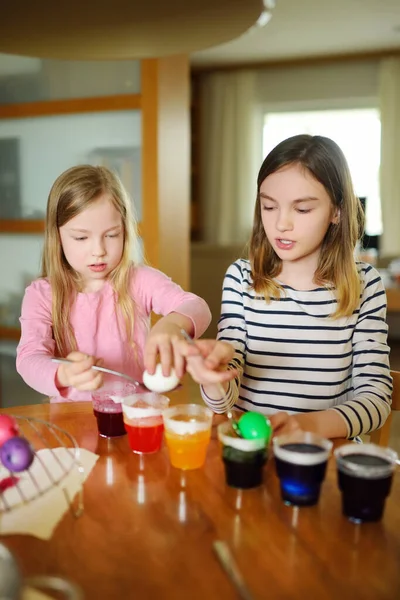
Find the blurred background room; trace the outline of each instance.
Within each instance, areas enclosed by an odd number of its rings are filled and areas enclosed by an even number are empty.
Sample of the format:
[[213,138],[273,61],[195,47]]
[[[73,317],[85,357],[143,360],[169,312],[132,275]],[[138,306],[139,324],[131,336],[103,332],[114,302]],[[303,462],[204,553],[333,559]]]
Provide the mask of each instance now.
[[388,292],[388,313],[392,369],[400,369],[400,3],[396,0],[338,0],[332,4],[318,0],[264,0],[264,11],[257,24],[233,41],[188,55],[158,59],[75,61],[0,54],[0,407],[43,401],[38,394],[24,385],[15,370],[15,352],[19,337],[19,313],[25,287],[40,274],[40,260],[47,198],[52,182],[63,170],[78,163],[105,164],[117,170],[133,199],[145,259],[208,301],[214,318],[206,335],[215,335],[220,306],[222,279],[228,264],[245,254],[253,217],[257,172],[264,156],[281,140],[298,133],[329,135],[341,146],[349,162],[357,195],[363,200],[367,227],[357,255],[380,268]]

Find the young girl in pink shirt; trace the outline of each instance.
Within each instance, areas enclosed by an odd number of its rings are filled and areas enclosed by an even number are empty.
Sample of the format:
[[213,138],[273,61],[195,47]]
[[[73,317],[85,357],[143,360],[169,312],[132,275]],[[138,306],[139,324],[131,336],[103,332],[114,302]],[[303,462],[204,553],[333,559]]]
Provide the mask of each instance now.
[[[90,401],[92,391],[103,385],[103,375],[90,367],[100,364],[125,373],[141,382],[144,368],[153,373],[158,356],[166,376],[173,365],[179,378],[184,373],[184,360],[175,347],[183,329],[191,336],[199,338],[210,322],[210,311],[204,300],[184,290],[159,270],[136,264],[131,258],[137,238],[136,225],[132,214],[130,201],[119,179],[107,168],[83,165],[69,169],[61,174],[52,186],[48,200],[41,276],[26,289],[21,312],[21,338],[17,350],[17,370],[27,384],[53,401]],[[67,357],[73,364],[56,364],[51,361],[52,356]],[[150,329],[150,316],[152,312],[164,316]]]

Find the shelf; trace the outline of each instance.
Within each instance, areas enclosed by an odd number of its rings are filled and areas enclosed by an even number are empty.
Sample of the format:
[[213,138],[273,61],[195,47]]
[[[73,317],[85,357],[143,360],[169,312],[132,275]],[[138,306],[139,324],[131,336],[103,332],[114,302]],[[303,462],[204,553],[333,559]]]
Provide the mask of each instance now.
[[7,234],[40,234],[44,233],[44,220],[15,219],[7,219],[9,220],[0,219],[0,233]]
[[17,327],[10,327],[4,326],[0,324],[0,339],[5,340],[14,340],[19,341],[21,332],[19,328]]

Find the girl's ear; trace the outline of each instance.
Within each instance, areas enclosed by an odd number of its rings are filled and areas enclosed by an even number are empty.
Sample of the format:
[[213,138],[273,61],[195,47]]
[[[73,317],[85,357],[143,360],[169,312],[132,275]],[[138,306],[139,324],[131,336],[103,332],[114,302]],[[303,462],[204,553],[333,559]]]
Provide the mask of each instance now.
[[331,222],[331,223],[336,225],[339,224],[340,220],[340,210],[339,208],[335,208]]

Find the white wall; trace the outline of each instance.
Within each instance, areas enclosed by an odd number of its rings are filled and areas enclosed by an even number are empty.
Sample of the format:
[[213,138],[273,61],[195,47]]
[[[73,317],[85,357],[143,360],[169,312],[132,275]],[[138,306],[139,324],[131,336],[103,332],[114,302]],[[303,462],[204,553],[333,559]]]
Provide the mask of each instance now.
[[[74,165],[89,161],[89,154],[97,148],[129,146],[141,146],[141,111],[111,112],[26,119],[13,119],[0,121],[0,138],[19,137],[21,150],[20,159],[20,170],[22,204],[25,218],[29,218],[33,211],[40,211],[44,216],[50,187],[58,175],[66,169]],[[35,278],[39,271],[42,240],[42,236],[0,235],[0,304],[9,292],[22,293],[25,280]]]

